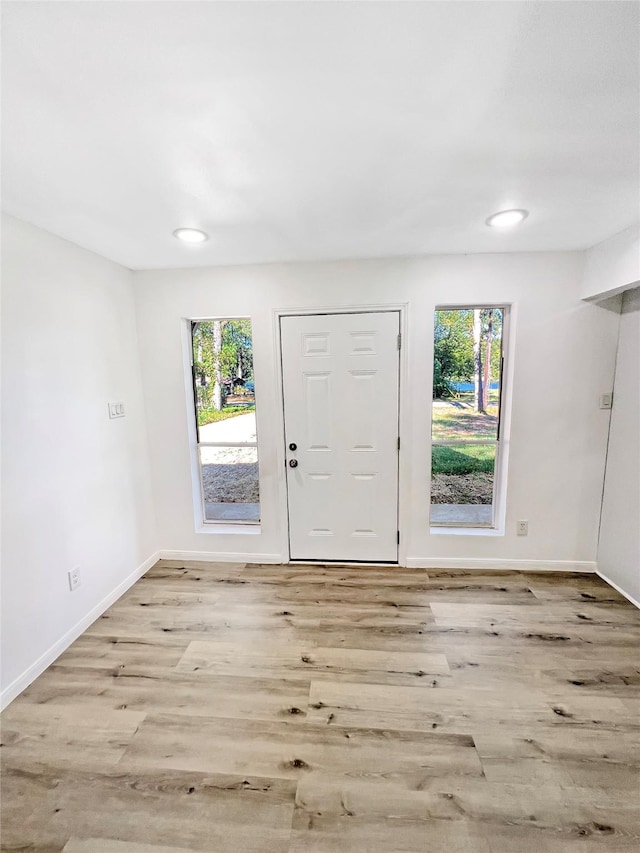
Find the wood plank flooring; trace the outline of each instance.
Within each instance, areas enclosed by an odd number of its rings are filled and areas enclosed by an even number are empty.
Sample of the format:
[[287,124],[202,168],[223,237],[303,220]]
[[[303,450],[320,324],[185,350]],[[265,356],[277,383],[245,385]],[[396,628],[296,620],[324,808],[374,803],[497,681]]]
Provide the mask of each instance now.
[[640,612],[594,575],[505,572],[441,572],[387,568],[205,564],[160,561],[2,714],[2,850],[42,853],[488,853],[638,853],[640,849]]

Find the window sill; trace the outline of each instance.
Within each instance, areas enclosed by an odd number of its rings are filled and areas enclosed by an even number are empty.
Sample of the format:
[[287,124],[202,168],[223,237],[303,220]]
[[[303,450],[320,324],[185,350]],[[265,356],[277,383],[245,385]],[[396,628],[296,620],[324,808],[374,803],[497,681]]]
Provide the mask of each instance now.
[[466,527],[440,526],[430,526],[429,531],[431,535],[443,535],[490,536],[488,537],[504,536],[504,530],[494,528]]
[[261,525],[254,523],[247,524],[239,523],[208,522],[196,527],[196,533],[201,534],[225,535],[229,534],[234,535],[257,535],[261,534]]

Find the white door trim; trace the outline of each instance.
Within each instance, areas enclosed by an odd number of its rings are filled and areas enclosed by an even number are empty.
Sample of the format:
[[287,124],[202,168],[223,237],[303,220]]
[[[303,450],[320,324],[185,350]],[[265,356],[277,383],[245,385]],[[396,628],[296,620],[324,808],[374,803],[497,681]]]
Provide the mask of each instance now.
[[283,519],[281,538],[281,551],[287,562],[291,562],[289,539],[289,527],[285,457],[284,389],[282,372],[280,318],[291,316],[305,316],[327,314],[353,314],[391,312],[399,312],[401,343],[399,365],[399,434],[401,442],[398,470],[398,529],[400,533],[400,541],[398,549],[398,567],[406,566],[407,556],[407,537],[410,500],[410,476],[409,455],[406,451],[409,445],[410,399],[405,390],[408,386],[408,348],[410,344],[407,333],[409,302],[343,306],[318,306],[307,308],[276,309],[273,313],[273,340],[276,369],[274,375],[279,439],[276,453],[279,517]]

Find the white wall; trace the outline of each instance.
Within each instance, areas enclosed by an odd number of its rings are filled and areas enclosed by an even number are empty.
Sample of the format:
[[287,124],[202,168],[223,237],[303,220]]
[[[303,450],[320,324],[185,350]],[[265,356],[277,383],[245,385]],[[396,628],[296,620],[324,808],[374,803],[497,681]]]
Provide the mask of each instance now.
[[[274,343],[274,311],[278,309],[355,306],[408,302],[408,337],[409,385],[405,392],[408,407],[401,460],[402,484],[407,510],[401,521],[402,542],[410,565],[459,565],[526,566],[528,561],[549,566],[594,568],[609,413],[599,409],[598,396],[612,387],[618,314],[579,300],[584,257],[579,253],[485,255],[139,272],[134,279],[160,549],[185,552],[233,553],[280,560],[285,554],[284,488],[280,403],[276,393],[277,354]],[[432,317],[436,303],[505,302],[514,304],[515,360],[506,535],[431,535],[428,523],[429,444],[432,360]],[[263,523],[260,536],[195,533],[181,336],[181,318],[249,315],[253,320]],[[516,537],[516,519],[529,519],[529,537]]]
[[581,289],[581,297],[585,299],[597,299],[613,295],[638,284],[640,280],[640,225],[636,224],[587,250],[584,255],[584,268]]
[[[49,663],[104,606],[104,600],[118,590],[155,550],[155,526],[152,505],[131,278],[129,271],[48,233],[11,217],[2,218],[2,699],[5,704]],[[108,400],[125,401],[127,415],[121,420],[108,420]],[[81,586],[72,593],[68,589],[67,571],[77,565],[81,570]]]
[[598,569],[603,576],[614,583],[640,606],[640,287],[625,293],[623,298],[618,349],[615,374],[614,400],[608,449],[598,557]]

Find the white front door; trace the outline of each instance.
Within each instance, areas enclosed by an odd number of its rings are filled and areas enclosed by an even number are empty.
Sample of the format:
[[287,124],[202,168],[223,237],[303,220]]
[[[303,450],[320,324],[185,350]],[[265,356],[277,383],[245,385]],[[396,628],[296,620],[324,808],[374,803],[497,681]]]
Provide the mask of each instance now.
[[398,558],[398,508],[399,312],[392,311],[281,317],[281,334],[289,524],[290,557],[295,560],[396,562]]

